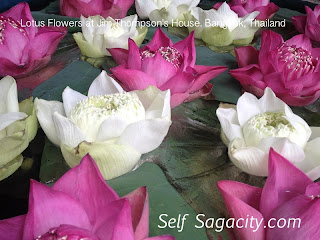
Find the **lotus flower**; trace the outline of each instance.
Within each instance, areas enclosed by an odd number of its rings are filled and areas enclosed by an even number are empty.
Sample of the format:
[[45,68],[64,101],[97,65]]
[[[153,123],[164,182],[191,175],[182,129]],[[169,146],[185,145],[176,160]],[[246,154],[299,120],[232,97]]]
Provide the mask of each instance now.
[[320,177],[320,153],[317,146],[320,142],[320,132],[318,127],[310,128],[306,122],[300,117],[294,114],[290,108],[284,102],[277,98],[270,88],[266,88],[265,92],[262,98],[258,100],[256,97],[249,93],[244,93],[239,99],[235,108],[232,106],[222,106],[217,109],[217,116],[221,124],[222,132],[222,140],[228,147],[228,153],[231,160],[237,167],[250,174],[258,176],[268,176],[268,154],[271,147],[298,167],[314,180]]
[[24,100],[19,105],[17,94],[17,87],[15,79],[9,76],[8,76],[0,80],[0,181],[8,177],[16,171],[21,165],[23,161],[23,157],[21,154],[28,146],[30,141],[34,139],[38,128],[36,115],[33,106],[32,98]]
[[27,3],[21,3],[5,12],[0,14],[0,76],[4,76],[9,75],[15,77],[28,74],[32,71],[35,71],[47,64],[50,60],[52,55],[55,51],[58,44],[67,32],[67,28],[45,27],[38,28],[34,26],[35,22],[31,15],[29,7]]
[[79,17],[82,15],[86,17],[92,16],[99,15],[105,18],[109,16],[115,19],[120,19],[126,16],[128,11],[133,4],[135,0],[60,0],[60,11],[61,15],[73,17]]
[[29,197],[29,209],[27,214],[9,219],[0,221],[0,234],[2,240],[43,240],[56,239],[125,240],[175,240],[170,236],[163,236],[148,238],[149,203],[147,189],[143,187],[136,190],[121,198],[106,184],[97,167],[93,159],[87,154],[78,166],[70,170],[57,181],[52,188],[33,180],[31,182]]
[[128,49],[128,39],[130,38],[134,40],[139,47],[141,45],[147,33],[148,29],[147,27],[141,28],[137,28],[137,15],[129,16],[117,21],[110,17],[106,19],[98,15],[97,16],[85,18],[86,17],[81,16],[82,28],[82,33],[77,33],[73,34],[74,38],[76,41],[83,55],[94,58],[99,58],[105,56],[105,55],[110,56],[110,54],[107,49],[114,48],[123,48]]
[[170,89],[171,93],[171,108],[175,107],[185,101],[190,101],[196,98],[210,94],[213,85],[207,82],[228,69],[222,66],[205,66],[195,65],[196,55],[194,41],[194,33],[190,34],[187,38],[174,44],[171,41],[159,28],[156,32],[151,42],[140,50],[133,40],[129,40],[129,50],[119,49],[110,49],[109,51],[118,64],[123,64],[110,70],[127,90],[133,90],[144,89],[151,85],[155,86],[164,91]]
[[317,5],[314,9],[314,11],[307,6],[305,6],[306,14],[308,15],[295,16],[291,18],[293,23],[297,30],[297,31],[306,35],[313,41],[318,42],[320,42],[320,37],[319,33],[320,29],[320,17],[319,19],[320,13],[320,5]]
[[184,21],[183,13],[189,11],[192,7],[196,7],[199,4],[200,0],[135,0],[135,4],[137,12],[140,18],[145,19],[150,19],[151,21],[155,21],[165,23],[165,25],[175,25],[175,22]]
[[[219,8],[218,10],[213,9],[209,10],[203,10],[199,7],[190,9],[192,10],[188,13],[185,16],[189,32],[195,31],[195,37],[204,41],[208,46],[221,47],[228,46],[232,44],[239,45],[247,45],[251,43],[254,37],[255,32],[259,29],[253,22],[255,18],[260,12],[253,12],[241,18],[232,10],[230,8],[227,3],[224,2]],[[200,24],[199,28],[194,24],[198,22]]]
[[[233,11],[237,13],[239,17],[243,17],[247,15],[252,12],[257,11],[259,12],[259,14],[256,18],[257,20],[261,20],[263,21],[271,18],[279,9],[279,7],[273,3],[270,3],[270,0],[231,0],[229,4],[229,5]],[[221,5],[223,3],[216,3],[213,7],[214,9],[218,9]]]
[[270,87],[278,97],[288,104],[294,106],[301,106],[311,104],[319,98],[320,94],[320,85],[318,79],[320,78],[319,63],[320,49],[316,48],[312,48],[309,38],[304,35],[298,35],[284,42],[282,36],[272,31],[264,31],[262,35],[260,51],[251,46],[243,47],[236,49],[236,57],[240,68],[231,70],[230,74],[239,81],[244,89],[258,96],[262,96],[263,91],[266,87]]
[[[235,239],[244,240],[250,239],[261,240],[287,239],[294,240],[309,239],[307,240],[318,239],[319,230],[320,228],[318,218],[318,208],[320,205],[320,183],[315,183],[286,159],[271,149],[269,155],[269,175],[263,189],[244,184],[239,182],[229,181],[222,181],[218,182],[218,187],[222,195],[230,216],[236,219],[253,217],[262,222],[261,226],[257,230],[257,224],[253,223],[252,227],[242,228],[234,228]],[[285,222],[288,224],[282,228],[277,227],[277,221],[281,219],[280,226]]]
[[140,158],[142,154],[149,152],[157,148],[161,143],[166,135],[171,124],[170,97],[170,91],[163,92],[152,86],[143,91],[124,92],[120,85],[116,82],[103,71],[93,82],[90,87],[88,93],[88,97],[67,87],[62,94],[63,103],[56,101],[48,101],[36,98],[35,103],[37,114],[40,124],[47,136],[55,145],[59,146],[66,161],[69,166],[73,167],[79,164],[81,159],[88,153],[94,158],[105,179],[110,179],[121,175],[133,169]]

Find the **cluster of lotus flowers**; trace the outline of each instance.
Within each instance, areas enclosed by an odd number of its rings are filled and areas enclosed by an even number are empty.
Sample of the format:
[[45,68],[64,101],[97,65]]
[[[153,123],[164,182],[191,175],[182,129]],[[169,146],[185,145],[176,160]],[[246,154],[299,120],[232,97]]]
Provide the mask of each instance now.
[[[242,229],[235,229],[240,239],[299,239],[303,237],[309,239],[317,235],[316,214],[320,194],[319,184],[312,182],[320,177],[320,127],[311,127],[300,117],[293,113],[289,106],[304,106],[314,102],[320,97],[320,49],[313,47],[314,42],[319,42],[320,8],[316,7],[314,11],[306,7],[307,16],[292,17],[293,22],[300,34],[286,41],[278,34],[272,31],[262,31],[260,50],[252,46],[243,46],[251,43],[258,28],[251,26],[254,20],[263,21],[272,17],[279,8],[268,0],[233,0],[229,3],[216,4],[211,10],[198,8],[199,0],[136,0],[135,7],[140,18],[159,22],[182,21],[186,23],[199,20],[201,27],[188,27],[190,36],[174,44],[159,27],[151,42],[140,48],[149,29],[138,25],[138,15],[126,16],[134,0],[60,0],[60,10],[62,15],[81,18],[83,31],[73,35],[83,55],[92,58],[112,57],[118,65],[108,74],[104,71],[93,81],[86,96],[67,87],[62,93],[62,102],[39,99],[27,99],[19,103],[17,85],[19,78],[33,74],[49,62],[59,43],[67,32],[67,28],[24,26],[28,21],[34,21],[27,3],[21,3],[0,15],[0,77],[0,153],[0,180],[7,178],[19,168],[23,161],[22,153],[36,135],[39,122],[49,140],[61,149],[64,158],[71,169],[51,188],[31,180],[28,214],[0,222],[0,235],[3,240],[33,239],[137,239],[171,240],[175,238],[168,236],[148,238],[148,224],[149,210],[147,189],[141,188],[120,199],[104,181],[123,175],[134,168],[142,155],[158,148],[168,133],[171,123],[171,109],[179,105],[210,94],[213,86],[209,81],[228,69],[223,66],[208,66],[196,65],[195,38],[203,40],[208,47],[236,45],[235,53],[239,68],[231,70],[230,74],[238,81],[246,92],[239,99],[237,105],[221,104],[216,113],[221,125],[221,139],[228,147],[228,154],[231,161],[246,173],[258,176],[268,176],[265,186],[261,189],[230,181],[219,181],[218,186],[231,217],[240,218],[250,214],[266,221],[272,217],[302,216],[302,233],[293,230],[261,229],[255,233]],[[218,26],[204,27],[206,20],[219,22]]]

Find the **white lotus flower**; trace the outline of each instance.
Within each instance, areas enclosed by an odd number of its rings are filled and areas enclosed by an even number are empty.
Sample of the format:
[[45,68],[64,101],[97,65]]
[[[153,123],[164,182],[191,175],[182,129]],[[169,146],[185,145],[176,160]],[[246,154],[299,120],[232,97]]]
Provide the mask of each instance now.
[[[238,17],[237,13],[231,10],[230,6],[225,2],[224,2],[218,10],[213,9],[207,10],[203,10],[198,7],[193,8],[187,13],[185,13],[186,24],[190,33],[195,30],[195,38],[202,39],[207,45],[212,46],[227,46],[231,44],[243,45],[248,44],[253,40],[254,34],[258,29],[253,22],[256,17],[259,13],[258,11],[253,12],[249,14],[242,18]],[[195,22],[199,22],[199,27],[195,27],[193,26]]]
[[6,178],[15,172],[21,165],[23,161],[23,157],[21,154],[28,146],[30,141],[34,138],[37,132],[37,118],[33,107],[32,98],[24,100],[19,105],[18,101],[16,80],[8,75],[0,80],[0,180]]
[[110,179],[121,175],[133,169],[140,158],[142,154],[149,152],[157,148],[161,143],[166,135],[171,124],[170,90],[163,92],[155,87],[151,86],[142,91],[124,92],[120,85],[113,79],[107,75],[105,71],[101,71],[103,72],[94,80],[89,89],[88,96],[83,95],[67,87],[62,94],[63,103],[56,101],[48,101],[40,99],[35,99],[35,104],[39,121],[44,131],[51,142],[60,147],[63,155],[69,166],[73,167],[78,164],[85,155],[89,153],[95,160],[105,179]]
[[141,19],[148,19],[148,18],[152,21],[158,21],[167,22],[171,25],[173,20],[183,21],[184,19],[183,13],[187,12],[192,8],[197,6],[201,0],[135,0],[136,11]]
[[99,58],[105,56],[111,56],[107,49],[115,48],[119,48],[128,49],[128,39],[133,39],[139,47],[141,45],[147,33],[148,29],[147,27],[137,27],[137,15],[128,16],[122,19],[117,21],[110,17],[105,19],[99,15],[91,17],[86,18],[81,15],[82,29],[82,34],[81,32],[73,34],[74,38],[78,45],[83,55],[94,58]]
[[268,155],[270,147],[290,161],[307,174],[311,179],[315,180],[320,177],[320,128],[310,128],[306,122],[300,117],[292,112],[288,105],[276,97],[271,88],[266,88],[264,94],[259,100],[253,95],[249,93],[244,93],[238,100],[236,107],[228,105],[219,107],[217,113],[222,129],[222,140],[228,147],[228,153],[231,160],[237,167],[250,174],[258,176],[268,176]]

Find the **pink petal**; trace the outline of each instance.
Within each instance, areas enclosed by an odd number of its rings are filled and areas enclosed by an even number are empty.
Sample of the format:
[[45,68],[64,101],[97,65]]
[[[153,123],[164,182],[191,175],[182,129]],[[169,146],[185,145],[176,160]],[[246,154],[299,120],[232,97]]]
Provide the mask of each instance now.
[[[293,240],[310,239],[318,239],[320,232],[319,216],[320,214],[320,199],[318,198],[313,200],[307,196],[303,195],[302,196],[296,197],[287,202],[283,204],[272,213],[272,217],[276,219],[286,219],[288,225],[289,219],[296,218],[301,218],[301,224],[299,228],[299,224],[298,220],[294,228],[293,226],[294,221],[292,219],[289,227],[268,229],[267,232],[266,239],[270,240],[287,239]],[[283,221],[279,222],[283,224]]]
[[316,16],[310,7],[306,6],[305,7],[305,8],[307,16],[307,25],[312,24],[318,24],[318,21]]
[[270,3],[266,6],[260,6],[254,9],[256,10],[253,11],[259,11],[259,15],[255,18],[258,20],[260,20],[264,21],[271,18],[279,9],[279,7],[273,3]]
[[[219,190],[222,195],[228,211],[231,218],[237,219],[242,218],[246,219],[248,215],[257,219],[260,221],[264,218],[259,211],[259,205],[261,194],[261,189],[238,182],[230,181],[219,181],[217,185]],[[255,232],[249,228],[236,228],[234,229],[239,239],[259,239],[263,240],[265,233],[263,227],[261,227]],[[262,226],[264,225],[264,221],[262,221]],[[254,223],[255,228],[258,226]]]
[[302,15],[300,16],[295,16],[291,18],[292,22],[299,33],[305,33],[305,29],[307,18],[307,16]]
[[307,23],[305,31],[305,34],[310,37],[313,41],[320,42],[320,24],[311,24]]
[[49,231],[49,229],[57,227],[63,224],[67,224],[89,230],[92,228],[90,221],[86,212],[79,202],[66,193],[56,191],[38,182],[31,180],[29,199],[29,210],[26,216],[25,222],[23,239],[33,239]]
[[275,92],[277,96],[281,96],[285,94],[285,95],[290,93],[289,89],[286,88],[284,76],[283,76],[282,72],[273,72],[275,73],[268,74],[264,76],[264,80],[268,87],[269,87]]
[[100,14],[102,17],[106,18],[109,16],[115,19],[121,19],[125,17],[126,17],[128,11],[133,4],[134,2],[134,0],[117,0],[116,3],[117,4],[112,4],[112,7],[109,9],[105,11]]
[[173,108],[181,104],[188,99],[189,95],[190,97],[189,93],[174,93],[176,94],[172,94],[170,100],[170,104],[171,108]]
[[115,191],[110,187],[106,183],[99,170],[96,164],[90,155],[86,155],[82,160],[79,165],[71,169],[65,174],[56,182],[52,188],[54,190],[66,193],[78,201],[86,211],[91,222],[95,222],[95,219],[99,218],[99,215],[104,214],[101,210],[111,202],[119,198]]
[[187,67],[193,67],[195,66],[196,58],[196,50],[194,42],[194,30],[188,37],[183,40],[178,42],[173,45],[173,48],[175,48],[180,52],[183,57],[184,63],[183,62],[183,67],[184,71]]
[[245,46],[243,47],[235,48],[235,52],[239,68],[240,67],[244,67],[251,64],[258,64],[259,62],[259,50],[251,46]]
[[[262,32],[261,43],[260,52],[260,56],[269,53],[269,52],[274,50],[283,44],[283,39],[281,35],[275,32],[268,30],[266,30]],[[262,63],[261,59],[260,62]]]
[[118,80],[123,84],[126,89],[131,91],[134,90],[141,90],[146,88],[150,85],[157,86],[156,82],[153,78],[141,71],[129,69],[125,69],[123,66],[119,66],[114,68],[110,69],[111,71],[117,79]]
[[76,238],[74,239],[79,239],[80,236],[82,240],[83,239],[98,240],[99,240],[92,232],[87,230],[83,229],[70,225],[62,225],[57,228],[51,229],[47,234],[43,235],[41,239],[51,240],[54,239],[51,232],[54,231],[55,238],[56,237],[61,237],[57,239],[63,239],[63,237],[67,236],[67,239],[71,239]]
[[160,53],[159,52],[153,57],[149,57],[143,60],[142,62],[141,71],[145,73],[151,77],[151,78],[155,79],[157,86],[161,86],[165,84],[169,80],[176,75],[177,71],[176,67],[172,64],[164,59]]
[[199,90],[205,86],[208,82],[209,81],[216,77],[220,74],[226,71],[229,68],[222,66],[205,66],[197,65],[193,68],[195,69],[197,73],[196,78],[192,86],[189,90],[188,92],[190,93],[195,92]]
[[155,32],[155,33],[151,41],[148,45],[143,48],[142,49],[142,50],[147,49],[149,49],[153,51],[157,50],[161,47],[165,47],[172,46],[173,44],[170,38],[163,32],[161,28],[158,28]]
[[138,46],[136,44],[132,39],[129,39],[128,43],[129,49],[129,53],[127,57],[128,58],[127,63],[127,67],[130,69],[140,70],[141,68],[141,63],[140,50]]
[[120,199],[109,204],[108,208],[102,209],[101,210],[106,216],[100,216],[104,219],[99,218],[97,219],[94,228],[94,232],[99,239],[108,240],[134,240],[134,234],[132,225],[131,212],[129,200],[125,199]]
[[213,5],[213,9],[214,9],[218,10],[223,3],[224,2],[217,2],[217,3]]
[[147,191],[146,187],[141,187],[134,191],[123,197],[128,199],[130,203],[132,214],[132,221],[133,229],[135,233],[135,240],[142,240],[148,237],[149,233],[149,200]]
[[25,219],[25,215],[21,215],[21,216],[14,217],[9,219],[1,220],[0,221],[0,235],[2,240],[21,240],[22,238],[23,231]]
[[127,64],[128,60],[128,54],[129,56],[130,47],[129,47],[129,51],[128,50],[119,48],[108,49],[108,50],[118,65],[122,65]]
[[305,190],[307,186],[314,182],[306,176],[303,172],[296,167],[290,162],[277,153],[272,149],[271,149],[269,153],[269,164],[268,169],[269,175],[266,182],[262,192],[260,206],[260,210],[264,217],[270,217],[272,212],[279,206],[291,199],[299,195],[304,194]]
[[236,6],[231,6],[231,10],[237,13],[239,17],[243,17],[247,15],[248,14],[250,13],[242,6],[240,5],[234,5]]
[[[23,25],[25,26],[27,22],[31,22],[34,21],[33,17],[32,17],[30,9],[28,4],[24,2],[22,2],[13,7],[7,11],[2,13],[0,13],[6,17],[10,17],[17,21]],[[30,39],[34,39],[33,38],[39,29],[37,27],[32,25],[32,26],[24,28],[27,32]]]
[[312,50],[312,45],[310,40],[307,36],[303,34],[299,34],[286,41],[286,43],[290,46],[294,46],[303,48],[311,52]]
[[195,92],[190,93],[187,99],[184,100],[184,102],[189,102],[199,98],[202,97],[209,95],[212,91],[213,85],[210,83],[208,83],[199,90]]
[[171,93],[171,94],[180,93],[184,93],[188,91],[190,89],[194,82],[195,78],[193,74],[191,73],[182,72],[178,73],[174,76],[168,81],[158,88],[163,91],[170,89]]
[[7,75],[14,77],[18,76],[22,74],[27,70],[23,68],[22,68],[15,64],[11,61],[5,58],[1,57],[0,58],[0,76],[3,77]]

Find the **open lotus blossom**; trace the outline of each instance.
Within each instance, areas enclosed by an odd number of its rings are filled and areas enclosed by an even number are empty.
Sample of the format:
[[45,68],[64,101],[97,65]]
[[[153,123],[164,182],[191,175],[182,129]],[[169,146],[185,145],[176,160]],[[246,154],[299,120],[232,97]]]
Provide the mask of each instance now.
[[320,226],[318,217],[320,202],[320,183],[315,183],[286,159],[271,149],[269,155],[269,175],[263,189],[251,186],[243,183],[232,181],[219,181],[217,185],[222,195],[230,217],[237,219],[252,217],[259,222],[253,221],[250,227],[240,228],[233,228],[235,239],[244,240],[254,239],[257,240],[269,240],[282,239],[299,240],[304,239],[313,240],[318,239]]
[[[243,17],[252,12],[257,11],[259,12],[259,15],[255,19],[264,21],[271,18],[279,9],[279,7],[273,3],[270,3],[270,0],[232,0],[228,3],[232,10],[237,13],[239,17]],[[214,9],[218,9],[222,4],[223,3],[216,3],[213,7]]]
[[6,12],[0,13],[0,76],[4,76],[9,75],[15,77],[25,75],[31,72],[39,69],[45,65],[50,61],[52,55],[55,51],[58,44],[67,32],[67,28],[47,27],[42,27],[38,28],[35,26],[35,22],[31,15],[28,3],[20,3]]
[[[253,12],[241,18],[232,10],[230,8],[228,4],[225,1],[217,10],[213,9],[209,10],[202,10],[200,7],[192,8],[190,12],[185,14],[186,24],[188,28],[189,32],[195,31],[195,37],[202,40],[209,46],[221,47],[222,46],[228,46],[232,44],[239,45],[247,45],[252,42],[255,33],[259,28],[253,22],[255,18],[260,12]],[[195,25],[196,22],[200,23],[200,26]]]
[[239,81],[245,90],[252,93],[257,96],[262,96],[263,91],[266,87],[270,87],[278,97],[288,104],[294,106],[301,106],[311,104],[319,98],[320,94],[320,64],[319,60],[320,52],[320,48],[312,48],[310,39],[304,35],[298,35],[284,42],[282,36],[272,31],[264,31],[262,35],[260,51],[251,46],[242,47],[236,49],[236,57],[240,68],[231,70],[230,74]]
[[135,0],[135,4],[136,8],[138,14],[141,19],[150,19],[151,21],[155,21],[159,22],[166,23],[166,25],[175,25],[177,21],[183,21],[184,19],[183,13],[187,12],[192,8],[197,6],[201,0]]
[[86,17],[92,16],[99,15],[105,18],[109,16],[115,19],[120,19],[126,16],[128,11],[133,4],[135,0],[60,0],[60,11],[61,15],[73,17],[79,17],[82,15]]
[[94,158],[105,179],[110,179],[121,175],[133,169],[140,158],[142,154],[149,152],[157,148],[161,143],[166,135],[171,124],[170,91],[163,92],[152,86],[142,91],[124,92],[120,85],[103,71],[93,82],[90,87],[87,96],[75,91],[68,87],[64,90],[62,95],[63,103],[56,101],[48,101],[40,99],[35,99],[35,104],[39,121],[41,126],[49,139],[55,144],[60,147],[63,155],[68,165],[73,167],[79,164],[81,159],[88,153]]
[[0,80],[0,181],[6,178],[15,172],[21,165],[23,161],[23,156],[20,154],[28,147],[29,143],[36,135],[38,126],[35,111],[33,105],[32,98],[24,100],[19,105],[18,100],[17,87],[15,79],[9,76],[8,76]]
[[86,17],[81,16],[82,28],[82,34],[81,32],[73,34],[74,38],[78,45],[83,55],[94,58],[99,58],[105,56],[105,55],[110,56],[110,54],[107,49],[116,48],[121,48],[128,49],[128,39],[130,38],[134,40],[139,47],[141,45],[147,33],[148,29],[147,27],[141,28],[137,27],[137,15],[133,15],[129,16],[117,21],[110,17],[106,19],[98,15],[97,16],[85,18]]
[[270,148],[272,148],[293,163],[308,175],[311,179],[315,180],[320,177],[320,152],[318,151],[320,142],[320,128],[316,127],[310,128],[306,122],[300,117],[294,114],[290,108],[284,102],[277,98],[270,88],[266,88],[264,95],[259,100],[253,95],[249,93],[244,93],[238,100],[236,107],[228,105],[219,107],[216,113],[221,125],[222,131],[221,135],[223,141],[228,147],[228,153],[229,157],[234,164],[245,172],[258,176],[268,176],[268,155]]
[[147,45],[139,49],[133,40],[129,40],[129,50],[119,49],[110,49],[110,53],[120,66],[110,69],[119,82],[123,85],[126,90],[131,90],[144,89],[151,85],[155,86],[163,91],[170,89],[171,93],[171,108],[175,107],[183,102],[192,100],[210,94],[213,86],[209,81],[227,69],[225,66],[205,66],[195,65],[196,55],[194,40],[194,33],[190,34],[187,38],[174,44],[163,32],[159,27],[156,32],[151,42]]
[[320,42],[320,37],[319,33],[320,29],[320,5],[317,5],[314,9],[314,11],[307,6],[305,6],[306,14],[307,15],[295,16],[291,18],[294,25],[298,32],[302,33],[308,36],[311,40],[316,42]]
[[33,180],[31,182],[29,197],[29,209],[27,214],[0,221],[0,235],[2,240],[38,240],[71,239],[78,240],[82,239],[101,240],[175,240],[170,236],[161,236],[148,238],[149,232],[149,203],[147,189],[142,187],[121,198],[116,193],[113,189],[106,184],[97,167],[93,159],[87,154],[78,166],[70,170],[55,183],[52,188]]

